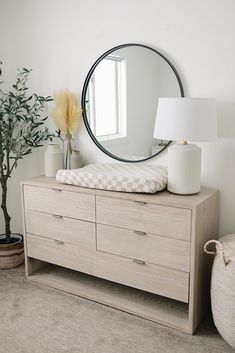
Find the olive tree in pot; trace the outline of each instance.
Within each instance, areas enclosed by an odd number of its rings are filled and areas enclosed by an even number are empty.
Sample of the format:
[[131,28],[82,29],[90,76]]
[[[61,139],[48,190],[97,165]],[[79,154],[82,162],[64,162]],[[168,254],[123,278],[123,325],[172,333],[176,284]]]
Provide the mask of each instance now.
[[[35,94],[29,94],[29,90],[26,86],[30,70],[24,68],[18,71],[16,82],[10,91],[6,93],[1,89],[2,85],[0,87],[0,174],[1,196],[1,206],[4,218],[5,228],[5,233],[0,235],[0,268],[11,268],[20,265],[24,259],[24,255],[23,238],[21,234],[12,233],[11,228],[11,218],[8,211],[7,204],[8,181],[17,165],[20,160],[26,155],[31,153],[33,149],[42,146],[45,141],[52,139],[53,135],[48,130],[45,124],[45,110],[47,102],[52,101],[51,97],[45,97]],[[0,75],[2,73],[0,64]]]

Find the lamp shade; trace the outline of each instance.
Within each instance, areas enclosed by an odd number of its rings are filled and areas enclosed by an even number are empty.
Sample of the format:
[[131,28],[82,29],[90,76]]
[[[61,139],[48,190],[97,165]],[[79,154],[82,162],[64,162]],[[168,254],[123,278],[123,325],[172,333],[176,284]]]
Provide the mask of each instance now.
[[159,98],[156,120],[154,132],[154,137],[160,139],[178,141],[206,141],[215,140],[217,137],[217,115],[216,102],[214,99],[200,98]]

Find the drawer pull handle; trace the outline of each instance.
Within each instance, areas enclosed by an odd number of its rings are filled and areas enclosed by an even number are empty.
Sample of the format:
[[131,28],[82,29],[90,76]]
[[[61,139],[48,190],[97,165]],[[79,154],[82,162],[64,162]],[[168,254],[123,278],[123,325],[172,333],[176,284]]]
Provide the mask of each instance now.
[[143,201],[134,200],[134,202],[139,204],[144,205],[147,203]]
[[146,232],[135,230],[134,229],[134,233],[140,235],[146,235]]
[[59,240],[55,240],[56,244],[60,245],[64,245],[64,242]]
[[56,188],[52,188],[52,190],[57,192],[61,192],[63,190]]
[[53,214],[53,218],[54,217],[58,219],[62,219],[63,217],[63,216],[55,214]]
[[144,265],[147,263],[145,261],[137,259],[133,259],[133,263],[134,262],[138,264]]

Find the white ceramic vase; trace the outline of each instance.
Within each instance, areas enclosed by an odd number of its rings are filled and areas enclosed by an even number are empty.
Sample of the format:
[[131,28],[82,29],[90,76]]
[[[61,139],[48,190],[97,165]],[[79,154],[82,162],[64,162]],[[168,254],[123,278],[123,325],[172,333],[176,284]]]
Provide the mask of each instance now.
[[81,167],[81,163],[80,152],[77,150],[73,150],[70,159],[71,157],[71,169],[77,169]]
[[48,177],[55,177],[58,170],[64,168],[64,161],[63,163],[64,155],[62,150],[59,145],[60,144],[49,144],[44,154],[45,171],[45,175]]

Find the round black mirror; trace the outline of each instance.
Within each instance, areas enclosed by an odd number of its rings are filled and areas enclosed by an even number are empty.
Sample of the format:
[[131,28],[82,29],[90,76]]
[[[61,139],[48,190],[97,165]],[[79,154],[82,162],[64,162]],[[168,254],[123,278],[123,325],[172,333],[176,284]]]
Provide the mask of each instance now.
[[129,162],[138,162],[150,159],[163,151],[169,145],[170,141],[164,141],[153,138],[153,134],[159,97],[177,97],[184,96],[183,87],[179,76],[175,68],[165,56],[151,47],[139,44],[123,44],[109,50],[96,60],[89,72],[84,83],[82,94],[82,105],[84,122],[90,136],[97,146],[105,153],[111,157],[120,161]]

